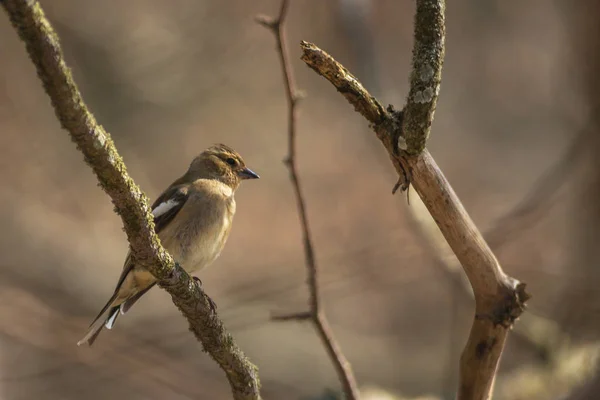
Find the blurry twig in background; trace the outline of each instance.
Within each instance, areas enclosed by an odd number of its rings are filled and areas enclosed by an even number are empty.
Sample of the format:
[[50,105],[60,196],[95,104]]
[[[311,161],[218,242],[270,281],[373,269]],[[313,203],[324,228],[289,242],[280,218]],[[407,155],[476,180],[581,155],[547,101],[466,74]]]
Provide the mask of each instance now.
[[169,292],[174,303],[186,317],[192,331],[205,349],[226,373],[235,399],[243,400],[260,399],[259,384],[257,369],[237,346],[210,305],[207,296],[202,290],[162,247],[154,230],[153,218],[147,198],[131,178],[110,136],[96,120],[85,104],[64,59],[58,38],[37,1],[21,0],[6,0],[1,3],[8,15],[13,26],[23,41],[63,128],[69,132],[72,139],[83,154],[86,162],[94,171],[101,186],[113,201],[117,213],[121,216],[133,256],[159,280],[159,285]]
[[276,19],[265,16],[256,17],[257,22],[271,31],[274,35],[277,43],[276,47],[280,61],[284,80],[286,96],[288,104],[288,153],[284,162],[288,168],[296,200],[299,218],[302,231],[309,293],[309,311],[287,315],[274,316],[273,320],[283,321],[294,320],[311,320],[335,368],[346,399],[355,400],[359,398],[359,390],[351,367],[341,350],[325,316],[320,299],[319,289],[318,272],[307,214],[296,163],[296,107],[301,97],[297,89],[287,50],[286,37],[284,25],[289,5],[289,0],[282,0],[279,14]]
[[571,175],[583,151],[589,144],[593,131],[588,128],[584,128],[573,138],[571,143],[562,157],[540,177],[527,196],[496,222],[494,226],[485,233],[486,240],[496,251],[515,235],[522,231],[524,227],[529,226],[534,223],[554,204],[561,189]]
[[[525,302],[529,297],[523,284],[505,274],[491,250],[470,218],[456,195],[431,156],[424,148],[429,134],[440,84],[444,50],[445,28],[445,2],[421,0],[417,2],[411,86],[407,103],[403,113],[396,112],[390,107],[386,110],[374,97],[370,95],[351,73],[328,54],[311,43],[302,42],[303,55],[302,60],[317,73],[329,80],[344,97],[366,118],[388,152],[404,188],[412,184],[433,217],[465,271],[473,288],[476,302],[476,313],[468,342],[461,356],[458,399],[489,399],[499,362],[509,330],[523,311]],[[406,143],[400,143],[398,139],[404,139]]]

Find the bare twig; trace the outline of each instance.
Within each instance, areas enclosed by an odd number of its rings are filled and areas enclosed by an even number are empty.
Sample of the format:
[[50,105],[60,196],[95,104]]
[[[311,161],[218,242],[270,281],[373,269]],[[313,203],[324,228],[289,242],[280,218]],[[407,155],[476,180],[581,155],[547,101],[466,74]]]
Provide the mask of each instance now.
[[355,400],[359,398],[359,391],[350,365],[341,350],[333,334],[322,308],[319,291],[318,270],[315,258],[307,212],[296,163],[296,131],[297,105],[300,98],[289,60],[284,26],[289,5],[289,0],[282,0],[279,14],[276,19],[264,16],[256,17],[257,22],[270,30],[274,34],[276,41],[276,46],[282,69],[288,106],[288,153],[284,162],[288,168],[296,200],[298,213],[302,231],[307,273],[307,283],[309,291],[309,311],[273,317],[278,321],[310,319],[314,325],[321,340],[335,368],[346,399]]
[[312,318],[312,313],[309,311],[303,311],[301,312],[281,314],[275,314],[271,316],[271,320],[274,321],[300,321],[311,320]]
[[[476,311],[469,339],[461,357],[458,400],[469,399],[481,400],[490,398],[499,361],[510,328],[523,311],[525,302],[529,297],[525,290],[525,285],[506,275],[444,176],[427,150],[415,155],[408,154],[398,149],[397,139],[402,136],[402,114],[394,111],[390,106],[386,111],[342,65],[314,44],[302,42],[303,61],[320,75],[328,79],[369,122],[386,149],[401,180],[406,173],[410,178],[411,183],[436,222],[444,237],[464,269],[473,289],[476,306]],[[427,40],[419,42],[424,46],[432,46],[431,53],[443,55],[443,18],[438,14],[444,10],[443,2],[417,1],[417,24],[429,24],[429,27],[419,26],[415,28],[415,35],[425,34],[438,40],[431,42]],[[414,115],[412,126],[417,127],[411,140],[418,145],[412,150],[418,150],[420,141],[425,142],[433,115],[439,82],[440,70],[423,75],[422,79],[428,77],[436,95],[417,99],[413,95],[413,100],[429,103],[429,112],[423,104]],[[419,15],[419,9],[426,4],[431,7],[438,7],[438,11],[428,10],[433,21]],[[423,71],[420,58],[415,56],[414,71]],[[431,68],[441,68],[441,62],[429,64]],[[428,119],[416,125],[418,118]]]
[[7,13],[13,26],[23,41],[63,128],[69,132],[70,136],[84,156],[86,162],[95,173],[102,188],[111,198],[117,213],[121,216],[133,256],[139,264],[144,266],[159,280],[159,284],[170,294],[174,303],[188,320],[191,330],[204,348],[225,372],[231,386],[234,398],[241,400],[260,399],[259,384],[257,369],[237,346],[210,305],[207,295],[173,259],[162,246],[154,230],[154,224],[148,199],[127,173],[126,167],[110,136],[96,120],[85,104],[64,59],[58,38],[37,0],[5,0],[0,3]]

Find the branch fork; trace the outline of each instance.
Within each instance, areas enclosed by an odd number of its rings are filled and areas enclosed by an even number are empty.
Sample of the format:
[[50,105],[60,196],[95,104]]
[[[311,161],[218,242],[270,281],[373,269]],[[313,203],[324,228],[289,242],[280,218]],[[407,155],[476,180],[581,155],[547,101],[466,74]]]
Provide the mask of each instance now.
[[410,79],[411,85],[406,105],[401,112],[395,112],[392,107],[384,108],[376,98],[369,94],[353,75],[330,55],[312,43],[301,41],[302,60],[318,74],[328,80],[367,121],[385,148],[399,177],[393,191],[400,189],[406,190],[412,185],[438,226],[445,239],[461,264],[470,282],[475,298],[475,314],[469,338],[461,357],[458,400],[490,400],[497,369],[508,333],[516,319],[521,315],[530,296],[525,289],[525,285],[505,274],[496,258],[425,146],[430,132],[440,87],[445,41],[445,2],[441,0],[417,0],[414,35],[413,68]]

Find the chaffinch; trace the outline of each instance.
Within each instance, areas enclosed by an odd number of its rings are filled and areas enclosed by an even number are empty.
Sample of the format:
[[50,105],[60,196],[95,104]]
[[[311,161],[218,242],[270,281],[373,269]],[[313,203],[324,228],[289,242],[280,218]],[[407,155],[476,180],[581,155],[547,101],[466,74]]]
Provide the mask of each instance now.
[[[163,246],[184,269],[189,273],[201,270],[213,262],[220,254],[230,233],[232,222],[236,209],[234,194],[242,180],[260,178],[257,174],[248,168],[240,155],[234,149],[222,144],[217,144],[204,151],[192,161],[186,173],[174,182],[157,198],[152,207],[156,232]],[[86,334],[78,343],[92,345],[104,327],[112,329],[119,315],[124,314],[146,293],[157,283],[155,277],[143,267],[135,264],[128,252],[121,275],[116,286],[114,293],[92,323]]]

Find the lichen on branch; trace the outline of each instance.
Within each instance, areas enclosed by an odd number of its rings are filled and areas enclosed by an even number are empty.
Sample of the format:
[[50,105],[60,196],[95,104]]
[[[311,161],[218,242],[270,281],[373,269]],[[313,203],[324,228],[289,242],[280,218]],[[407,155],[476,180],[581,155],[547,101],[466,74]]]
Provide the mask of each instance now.
[[0,4],[6,12],[13,26],[24,43],[62,127],[69,132],[71,139],[84,156],[85,161],[94,172],[102,188],[110,197],[123,223],[133,256],[138,264],[147,268],[159,281],[159,285],[170,294],[174,303],[188,320],[191,330],[204,348],[224,371],[230,383],[234,400],[260,400],[260,386],[257,370],[235,343],[212,308],[206,294],[174,260],[162,246],[154,230],[153,218],[147,197],[128,174],[126,167],[109,134],[96,120],[85,104],[63,56],[58,36],[47,19],[39,2],[34,0],[1,0]]
[[445,0],[417,0],[416,5],[412,67],[410,78],[410,88],[405,107],[402,130],[403,136],[406,143],[406,152],[412,156],[421,153],[424,149],[429,136],[441,83],[441,75],[445,51]]

